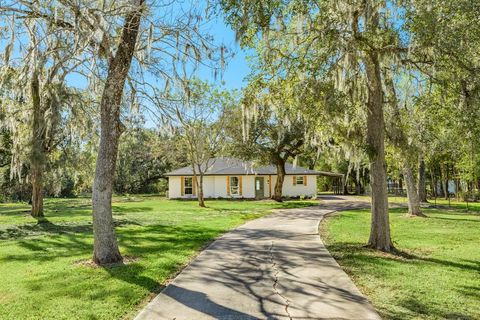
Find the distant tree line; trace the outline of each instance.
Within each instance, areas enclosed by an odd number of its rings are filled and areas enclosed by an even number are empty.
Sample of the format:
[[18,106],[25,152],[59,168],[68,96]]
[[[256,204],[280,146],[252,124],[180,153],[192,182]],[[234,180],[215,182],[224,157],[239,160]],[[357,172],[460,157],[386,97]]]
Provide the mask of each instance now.
[[[178,137],[159,133],[156,129],[140,127],[128,128],[120,140],[118,160],[119,164],[116,170],[113,189],[116,194],[128,194],[155,193],[164,195],[167,190],[167,181],[163,174],[169,171],[188,164],[185,154],[180,150]],[[66,149],[60,148],[54,151],[46,164],[47,169],[44,179],[44,195],[48,197],[68,197],[91,196],[93,179],[92,174],[95,166],[96,152],[95,142],[85,140],[81,148],[75,149],[70,146]],[[28,179],[28,164],[23,169],[24,174],[20,177],[11,177],[10,165],[11,161],[11,144],[8,132],[2,132],[1,137],[3,143],[0,152],[0,200],[30,201],[31,195],[31,188]]]

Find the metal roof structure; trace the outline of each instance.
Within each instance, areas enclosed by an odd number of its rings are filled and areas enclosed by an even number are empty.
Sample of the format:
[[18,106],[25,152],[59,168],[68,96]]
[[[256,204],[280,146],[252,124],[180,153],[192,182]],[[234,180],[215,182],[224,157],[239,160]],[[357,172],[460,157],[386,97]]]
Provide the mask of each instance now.
[[[221,175],[276,175],[277,171],[274,165],[256,167],[252,161],[246,161],[234,158],[224,157],[219,157],[208,160],[208,168],[205,168],[205,164],[202,166],[206,169],[204,175],[210,176]],[[344,174],[312,170],[288,163],[286,163],[285,167],[287,175],[314,175],[335,177],[339,178],[343,177]],[[193,175],[193,171],[191,166],[187,166],[182,168],[177,169],[165,174],[165,176],[186,176]]]

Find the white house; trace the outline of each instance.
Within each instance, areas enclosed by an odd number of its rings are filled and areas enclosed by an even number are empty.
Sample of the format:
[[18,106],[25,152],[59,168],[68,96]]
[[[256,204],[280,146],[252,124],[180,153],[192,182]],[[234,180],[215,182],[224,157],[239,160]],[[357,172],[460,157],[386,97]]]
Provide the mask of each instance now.
[[[252,162],[231,158],[219,158],[211,159],[209,167],[205,172],[203,180],[204,198],[254,198],[259,199],[271,197],[274,192],[274,188],[277,178],[275,166],[270,166],[254,167]],[[290,164],[286,164],[286,174],[283,186],[283,195],[287,197],[304,196],[316,196],[317,192],[317,185],[316,181],[318,175],[331,174],[308,169]],[[169,181],[168,197],[171,199],[180,198],[196,198],[196,190],[192,168],[188,166],[173,171],[166,174]]]

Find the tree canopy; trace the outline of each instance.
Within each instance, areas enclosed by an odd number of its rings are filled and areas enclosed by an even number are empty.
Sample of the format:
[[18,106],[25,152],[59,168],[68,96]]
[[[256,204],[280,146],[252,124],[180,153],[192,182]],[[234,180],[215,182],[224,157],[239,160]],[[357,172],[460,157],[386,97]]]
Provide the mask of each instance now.
[[[135,0],[81,1],[5,1],[0,3],[0,46],[3,50],[0,67],[0,198],[30,199],[32,216],[43,219],[43,196],[73,196],[92,193],[95,243],[94,261],[99,264],[115,263],[122,260],[116,241],[111,202],[113,193],[166,192],[164,173],[176,167],[192,165],[200,202],[203,206],[202,178],[209,160],[220,155],[232,155],[261,164],[275,164],[278,175],[273,199],[281,201],[286,162],[300,163],[314,169],[339,171],[346,175],[343,191],[372,194],[372,214],[369,247],[385,251],[394,250],[389,228],[388,193],[403,193],[405,184],[411,215],[422,216],[421,203],[431,197],[456,195],[468,200],[480,199],[480,37],[479,4],[474,1],[401,1],[247,0],[243,1],[223,0],[206,4]],[[251,71],[242,90],[225,90],[219,77],[231,56],[231,50],[209,33],[208,21],[218,13],[234,31],[241,48],[249,53]],[[199,68],[212,73],[211,82],[200,78]]]

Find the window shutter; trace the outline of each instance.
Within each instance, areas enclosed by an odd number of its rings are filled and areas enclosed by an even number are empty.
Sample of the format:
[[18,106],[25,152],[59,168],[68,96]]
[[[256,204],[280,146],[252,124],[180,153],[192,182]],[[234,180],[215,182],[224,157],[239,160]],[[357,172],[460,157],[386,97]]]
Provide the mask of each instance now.
[[193,176],[192,179],[192,195],[196,196],[196,192],[197,180],[196,176]]
[[304,176],[304,186],[307,186],[307,176]]
[[296,183],[296,176],[291,177],[293,178],[293,184],[295,187]]
[[184,196],[184,177],[182,176],[180,177],[181,183],[181,196]]
[[230,176],[227,176],[227,195],[230,196]]
[[242,176],[239,176],[239,193],[241,197],[243,195],[242,184]]

